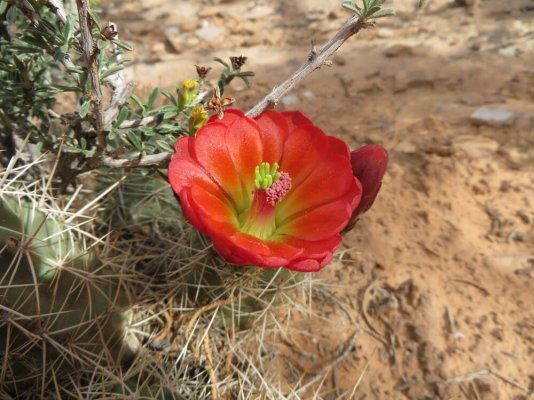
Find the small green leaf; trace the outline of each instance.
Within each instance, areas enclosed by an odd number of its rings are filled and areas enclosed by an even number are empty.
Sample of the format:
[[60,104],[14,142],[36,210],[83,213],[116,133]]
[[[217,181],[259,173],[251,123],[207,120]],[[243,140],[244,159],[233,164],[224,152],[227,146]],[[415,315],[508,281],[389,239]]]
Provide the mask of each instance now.
[[121,40],[117,39],[113,39],[112,42],[119,47],[127,51],[133,51],[133,47],[131,44]]
[[178,106],[178,102],[176,98],[170,92],[166,91],[162,91],[162,94],[170,101],[176,106]]
[[160,90],[158,87],[157,87],[152,90],[148,99],[147,105],[148,109],[152,109],[154,105],[156,99],[159,94]]
[[143,147],[142,143],[138,134],[138,132],[132,130],[128,130],[126,133],[128,140],[137,150],[141,151]]
[[13,24],[16,22],[17,16],[17,8],[15,7],[10,7],[7,12],[6,17],[6,19],[9,24]]
[[231,69],[230,68],[229,64],[228,64],[224,61],[221,59],[217,57],[215,57],[214,60],[215,61],[221,64],[227,68],[227,69]]
[[122,65],[116,65],[102,72],[101,76],[101,80],[105,79],[105,78],[115,74],[116,73],[124,69]]
[[94,11],[95,10],[89,10],[89,14],[91,18],[97,27],[100,32],[102,32],[102,27],[100,23],[100,20],[98,16]]
[[83,137],[81,137],[80,140],[80,145],[81,149],[85,150],[87,147],[87,140]]
[[371,16],[372,19],[384,18],[385,17],[394,16],[395,14],[395,10],[391,9],[382,9]]
[[117,118],[117,119],[114,124],[115,127],[118,127],[125,121],[129,114],[129,112],[128,108],[124,106],[125,107],[122,107]]
[[97,44],[98,49],[100,50],[104,50],[109,46],[109,42],[106,40],[98,39]]
[[156,140],[156,144],[163,150],[165,151],[174,152],[174,150],[172,146],[170,144],[163,140]]
[[67,146],[62,150],[68,153],[81,153],[82,151],[81,149],[71,146]]
[[78,113],[82,119],[86,117],[89,111],[91,104],[92,103],[88,100],[87,100],[82,103],[82,104],[78,109]]
[[141,110],[144,113],[146,111],[146,107],[145,106],[141,100],[137,95],[132,94],[131,97],[131,98],[137,105]]
[[342,7],[352,13],[359,15],[361,14],[361,8],[356,5],[354,1],[350,0],[345,0],[342,5]]
[[8,5],[6,1],[4,0],[5,1],[0,1],[0,14],[4,14],[5,10],[6,12],[7,6]]

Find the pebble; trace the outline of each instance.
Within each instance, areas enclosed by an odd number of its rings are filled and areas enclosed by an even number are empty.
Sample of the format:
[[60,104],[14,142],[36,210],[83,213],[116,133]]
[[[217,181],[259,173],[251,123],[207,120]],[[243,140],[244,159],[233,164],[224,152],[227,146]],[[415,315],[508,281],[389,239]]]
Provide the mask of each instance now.
[[432,87],[434,84],[434,79],[428,76],[426,72],[421,70],[411,70],[407,71],[402,71],[395,76],[394,81],[394,88],[395,92],[399,92],[404,91],[411,88],[424,87]]
[[205,20],[204,20],[201,27],[195,31],[196,34],[199,38],[208,42],[213,42],[218,39],[222,37],[223,30],[215,25]]
[[493,268],[502,272],[516,273],[520,271],[529,269],[531,260],[533,260],[532,256],[527,256],[511,254],[500,254],[496,255],[485,256],[485,263],[488,267]]
[[396,151],[406,154],[414,154],[417,152],[417,148],[415,144],[411,142],[407,141],[402,141],[396,145],[395,148]]
[[377,32],[377,36],[380,38],[390,38],[394,36],[394,32],[392,29],[386,28],[379,28]]
[[512,58],[517,56],[519,52],[518,48],[514,46],[506,46],[508,47],[504,47],[498,50],[499,55],[500,55],[507,58]]
[[177,27],[170,27],[165,30],[165,35],[168,42],[172,48],[175,53],[180,54],[189,49],[198,45],[199,41],[196,37],[188,35],[183,35]]
[[453,149],[460,150],[464,152],[469,156],[475,159],[488,158],[493,157],[499,148],[499,144],[497,141],[487,138],[467,135],[456,137],[453,143]]
[[485,107],[480,107],[471,114],[470,119],[474,124],[479,125],[501,126],[505,126],[513,124],[517,116],[512,112],[504,109]]
[[307,100],[314,100],[316,96],[315,95],[312,91],[308,90],[306,90],[302,92],[302,96]]
[[390,58],[399,57],[412,57],[416,55],[415,51],[413,46],[411,46],[403,44],[394,44],[386,49],[384,52],[385,56]]
[[246,12],[246,18],[253,19],[261,19],[269,16],[275,14],[275,11],[272,6],[262,5],[258,5],[254,7],[253,6],[252,10]]
[[299,98],[295,95],[294,94],[290,94],[284,97],[283,97],[281,101],[282,101],[283,105],[287,107],[292,106],[299,103],[300,102]]

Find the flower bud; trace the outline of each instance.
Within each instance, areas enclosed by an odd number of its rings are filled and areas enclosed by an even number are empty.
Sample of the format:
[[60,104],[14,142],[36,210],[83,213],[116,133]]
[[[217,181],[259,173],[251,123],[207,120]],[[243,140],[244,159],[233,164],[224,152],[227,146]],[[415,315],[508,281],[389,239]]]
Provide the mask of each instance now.
[[199,91],[199,82],[194,79],[187,79],[182,82],[182,88],[179,94],[179,103],[181,107],[186,107],[191,105],[194,101],[198,95]]
[[208,115],[206,111],[203,106],[199,105],[194,107],[189,120],[189,132],[192,137],[197,131],[199,129],[204,125],[205,125],[208,120]]
[[381,145],[369,144],[351,152],[351,163],[354,176],[360,181],[362,188],[362,196],[359,204],[353,213],[350,221],[344,231],[351,230],[361,215],[365,212],[370,209],[376,198],[382,183],[382,180],[387,168],[388,160],[388,153]]

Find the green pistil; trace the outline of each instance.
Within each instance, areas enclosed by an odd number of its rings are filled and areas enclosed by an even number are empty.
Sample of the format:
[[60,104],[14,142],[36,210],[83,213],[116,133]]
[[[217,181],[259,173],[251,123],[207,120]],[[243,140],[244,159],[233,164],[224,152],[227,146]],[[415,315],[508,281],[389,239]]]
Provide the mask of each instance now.
[[278,170],[279,166],[278,163],[275,162],[272,167],[266,161],[255,167],[255,187],[258,189],[266,189],[270,187],[275,182],[280,178],[281,174]]

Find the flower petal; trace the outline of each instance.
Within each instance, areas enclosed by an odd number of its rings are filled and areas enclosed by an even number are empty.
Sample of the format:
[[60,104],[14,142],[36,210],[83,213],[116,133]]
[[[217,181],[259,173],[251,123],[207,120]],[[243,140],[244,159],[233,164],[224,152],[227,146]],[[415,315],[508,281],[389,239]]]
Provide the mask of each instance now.
[[324,240],[339,233],[347,224],[353,210],[353,206],[345,198],[311,209],[305,210],[304,212],[297,214],[290,219],[286,220],[283,224],[277,227],[275,234],[280,235],[285,234],[305,240],[314,241]]
[[288,128],[288,132],[291,133],[295,129],[301,126],[312,125],[313,127],[313,122],[301,112],[293,110],[283,111],[283,112],[279,113],[286,121]]
[[288,236],[285,237],[284,242],[294,247],[302,248],[304,252],[290,262],[287,267],[287,268],[298,271],[305,272],[314,272],[319,270],[322,268],[332,259],[334,251],[338,248],[341,243],[341,238],[338,234],[322,241],[306,241],[294,237]]
[[238,173],[242,188],[243,195],[249,205],[254,187],[255,168],[262,162],[263,146],[259,130],[257,125],[253,120],[246,118],[238,118],[228,126],[225,137],[226,144],[229,154]]
[[324,150],[328,148],[328,140],[326,135],[317,127],[308,125],[298,127],[290,133],[285,141],[282,158],[280,164],[280,170],[289,173],[292,180],[293,187],[297,186],[316,168],[317,164],[324,156]]
[[221,123],[212,123],[199,130],[190,147],[191,154],[194,158],[206,172],[228,195],[232,200],[237,211],[240,212],[247,206],[248,202],[249,194],[245,193],[241,184],[240,174],[237,170],[229,153],[226,141],[227,126]]
[[342,197],[346,198],[350,202],[354,202],[354,207],[358,204],[361,194],[361,188],[358,182],[353,176],[348,157],[333,156],[323,158],[315,168],[300,185],[290,191],[278,207],[277,212],[277,222],[281,223],[292,215],[317,206],[331,202]]
[[238,232],[234,235],[226,238],[214,238],[214,245],[217,250],[223,257],[232,262],[238,264],[251,264],[264,267],[272,268],[285,266],[294,258],[302,253],[303,249],[294,247],[282,242],[266,241],[260,239],[244,233]]
[[388,162],[388,153],[384,148],[378,145],[367,145],[351,153],[351,161],[353,172],[361,183],[363,192],[361,201],[354,213],[357,216],[365,212],[372,206],[381,186],[382,180],[386,171]]
[[285,140],[286,140],[288,131],[288,124],[285,118],[277,112],[271,110],[267,110],[255,119],[261,132],[261,134],[263,145],[263,162],[267,162],[271,164],[279,163],[281,158]]
[[245,118],[245,114],[240,110],[233,108],[229,108],[224,111],[222,120],[221,118],[220,120],[217,114],[212,115],[208,120],[207,124],[217,122],[221,123],[225,125],[229,125],[235,121],[236,120],[241,118]]

